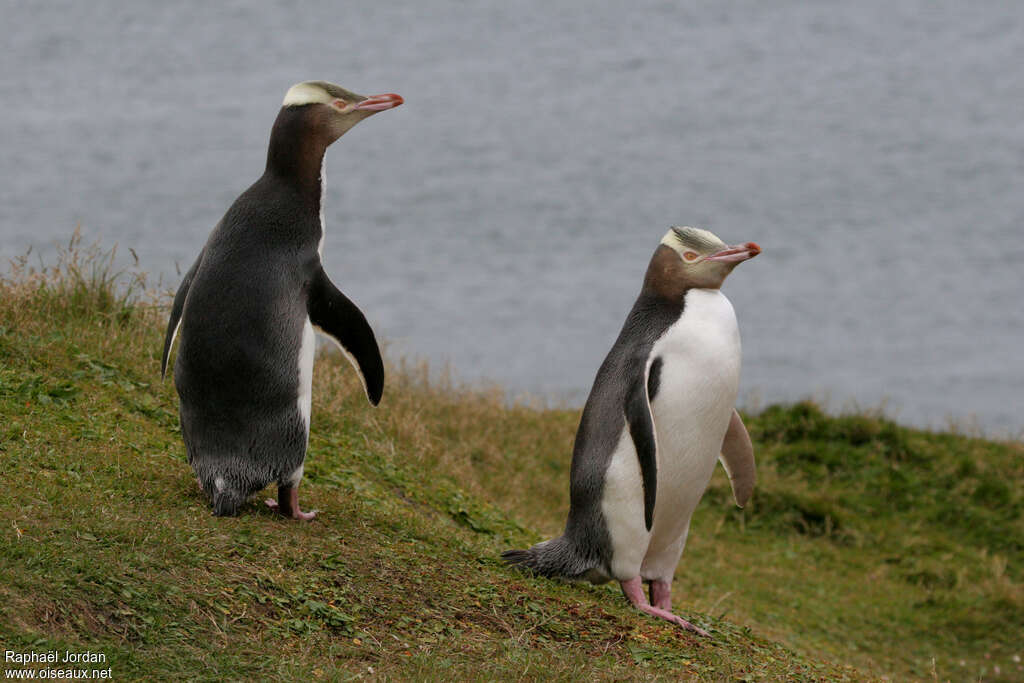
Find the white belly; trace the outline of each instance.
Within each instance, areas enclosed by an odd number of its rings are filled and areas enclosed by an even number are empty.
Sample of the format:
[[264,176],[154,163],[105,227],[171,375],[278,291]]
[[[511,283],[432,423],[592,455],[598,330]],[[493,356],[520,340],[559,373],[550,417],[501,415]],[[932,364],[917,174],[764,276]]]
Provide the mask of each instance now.
[[308,440],[311,409],[312,378],[316,346],[315,332],[308,317],[304,323],[298,361],[298,371],[299,377],[297,403],[299,413],[305,425]]
[[[658,390],[652,406],[657,445],[657,492],[651,532],[647,532],[643,523],[643,498],[638,459],[627,429],[608,471],[606,486],[622,500],[615,510],[604,508],[615,555],[623,548],[622,557],[613,557],[614,573],[641,574],[646,578],[671,578],[681,555],[692,514],[707,486],[716,463],[737,397],[741,354],[739,333],[732,305],[719,290],[689,290],[682,317],[654,344],[650,359],[662,358]],[[609,514],[626,514],[631,518],[613,522]]]

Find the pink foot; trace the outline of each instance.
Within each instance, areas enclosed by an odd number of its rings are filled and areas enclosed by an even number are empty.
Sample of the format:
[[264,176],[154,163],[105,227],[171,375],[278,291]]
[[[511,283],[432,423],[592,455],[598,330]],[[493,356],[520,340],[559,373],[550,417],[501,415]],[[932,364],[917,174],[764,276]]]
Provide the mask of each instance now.
[[293,486],[278,486],[278,500],[268,499],[265,502],[267,506],[283,515],[297,520],[308,521],[313,519],[316,515],[316,511],[303,512],[300,508],[298,502],[297,487]]
[[709,633],[665,609],[650,605],[644,592],[642,579],[638,576],[626,581],[620,582],[624,594],[634,607],[648,614],[665,620],[706,637],[710,637]]
[[654,607],[671,612],[671,586],[670,582],[661,580],[653,580],[650,585],[650,602]]

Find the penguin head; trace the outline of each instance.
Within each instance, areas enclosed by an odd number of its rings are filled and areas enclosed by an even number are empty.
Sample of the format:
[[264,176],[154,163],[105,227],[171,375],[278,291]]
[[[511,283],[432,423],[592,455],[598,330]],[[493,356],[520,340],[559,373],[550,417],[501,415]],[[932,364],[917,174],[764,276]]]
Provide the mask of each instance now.
[[378,112],[397,107],[403,103],[403,97],[393,93],[365,96],[354,93],[334,84],[324,81],[306,81],[292,86],[286,94],[282,105],[283,109],[302,113],[304,119],[317,136],[325,136],[329,145],[360,121]]
[[680,278],[688,287],[718,289],[735,266],[758,255],[761,251],[760,247],[753,242],[730,246],[708,230],[690,227],[671,227],[661,241],[662,245],[672,250],[678,258],[677,262],[672,264],[673,279]]

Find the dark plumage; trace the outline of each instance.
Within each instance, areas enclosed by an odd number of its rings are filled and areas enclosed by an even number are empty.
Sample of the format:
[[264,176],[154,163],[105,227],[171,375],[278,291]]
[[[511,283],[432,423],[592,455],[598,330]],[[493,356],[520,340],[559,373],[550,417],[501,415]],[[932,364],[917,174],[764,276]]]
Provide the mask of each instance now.
[[402,103],[397,94],[367,98],[320,81],[293,86],[272,128],[265,173],[233,203],[211,234],[176,294],[165,340],[162,367],[164,373],[176,332],[182,336],[173,374],[180,401],[182,431],[189,461],[217,516],[235,514],[247,497],[274,481],[278,484],[278,509],[291,517],[310,518],[298,508],[297,495],[308,439],[313,340],[311,324],[330,335],[347,351],[362,379],[370,402],[377,405],[383,392],[384,369],[374,334],[360,310],[333,285],[321,266],[319,247],[324,234],[321,219],[321,168],[326,148],[362,118]]

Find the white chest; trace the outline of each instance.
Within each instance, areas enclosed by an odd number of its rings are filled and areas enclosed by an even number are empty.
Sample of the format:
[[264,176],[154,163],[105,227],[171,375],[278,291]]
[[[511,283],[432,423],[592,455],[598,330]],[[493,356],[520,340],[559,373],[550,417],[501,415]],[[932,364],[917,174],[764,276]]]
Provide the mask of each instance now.
[[614,551],[610,568],[613,576],[623,581],[640,573],[646,578],[671,579],[682,551],[692,515],[707,486],[716,463],[737,397],[740,366],[740,341],[735,314],[729,300],[718,290],[689,290],[683,314],[653,345],[648,362],[661,358],[657,393],[651,405],[657,448],[657,486],[652,528],[647,532],[644,523],[643,492],[639,462],[628,428],[624,428],[606,473],[602,509]]
[[656,535],[681,533],[706,487],[717,460],[737,397],[741,358],[739,330],[732,305],[720,291],[699,289],[688,292],[683,315],[653,346],[651,359],[661,358],[661,367],[657,393],[651,405],[657,441],[658,478],[657,500],[652,531]]
[[716,386],[724,388],[731,382],[738,382],[741,351],[739,331],[732,305],[720,290],[694,289],[687,292],[683,314],[655,343],[652,349],[651,358],[661,357],[663,361],[663,380],[668,375],[685,382],[684,374],[690,376],[692,381],[706,385],[713,390]]

